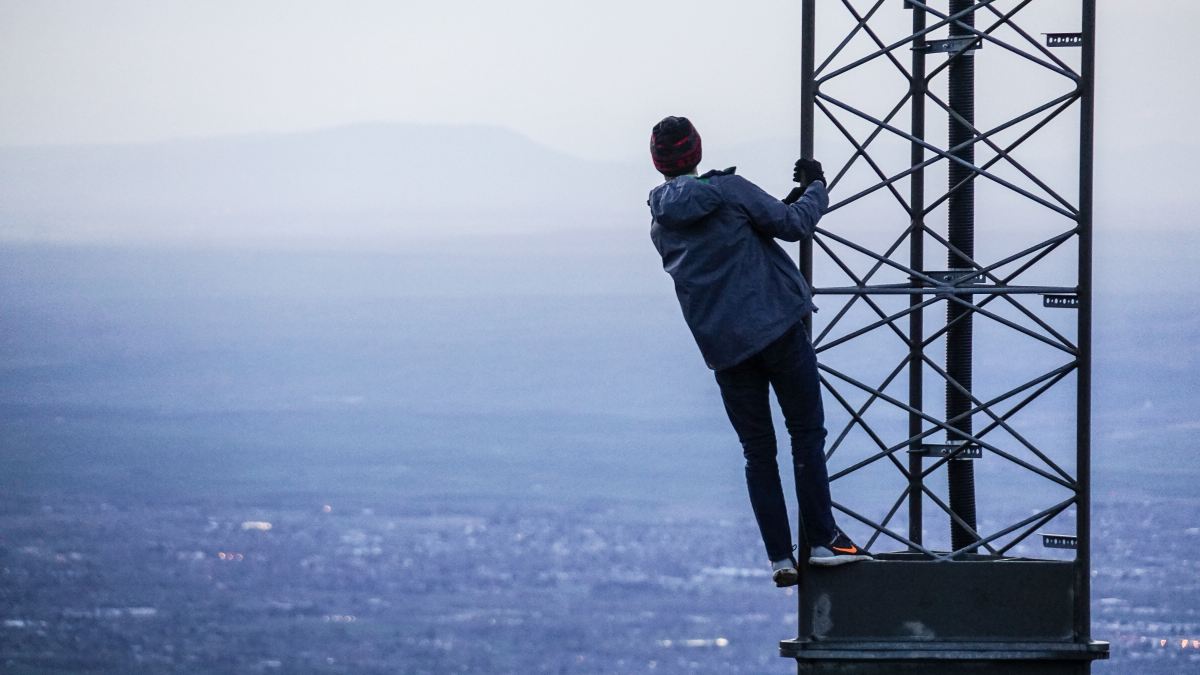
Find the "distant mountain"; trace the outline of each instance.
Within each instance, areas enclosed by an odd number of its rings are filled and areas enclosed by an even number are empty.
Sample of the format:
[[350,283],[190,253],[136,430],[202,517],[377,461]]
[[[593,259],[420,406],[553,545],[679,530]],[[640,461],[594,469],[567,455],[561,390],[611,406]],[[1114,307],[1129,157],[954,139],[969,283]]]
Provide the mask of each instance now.
[[386,239],[394,235],[443,234],[447,231],[492,232],[603,226],[617,217],[626,224],[631,213],[643,214],[646,186],[654,181],[654,173],[613,163],[591,162],[554,151],[512,132],[497,128],[379,124],[362,124],[304,133],[242,136],[140,144],[0,148],[0,238],[11,240],[140,240],[204,242],[363,239]]
[[[589,161],[552,150],[514,132],[495,127],[377,123],[353,125],[302,133],[245,135],[140,144],[18,147],[0,148],[0,241],[169,242],[200,244],[252,243],[276,246],[392,243],[417,237],[644,228],[646,191],[660,180],[647,158],[624,162]],[[1193,240],[1194,195],[1187,185],[1195,170],[1164,171],[1152,158],[1165,154],[1161,148],[1145,148],[1143,160],[1115,165],[1101,161],[1096,168],[1096,225],[1101,237],[1137,230],[1143,243],[1150,229]],[[716,140],[707,144],[702,169],[737,165],[741,173],[773,194],[786,194],[798,143],[793,140],[767,140],[723,146]],[[1066,227],[1059,217],[981,180],[978,205],[981,230],[1037,231]],[[827,226],[855,237],[904,227],[908,217],[889,191],[881,190],[830,218]],[[1019,158],[1072,200],[1076,178],[1073,158],[1041,146],[1024,150]],[[879,180],[861,159],[832,192],[836,203]],[[908,144],[895,142],[872,150],[889,170],[907,165]],[[830,178],[836,175],[851,151],[825,137],[823,155]],[[939,164],[927,173],[928,197],[945,184],[945,165]],[[1037,192],[1015,169],[1001,165],[992,170]],[[908,198],[904,180],[896,186],[902,198]],[[946,216],[939,212],[929,221],[939,225]]]

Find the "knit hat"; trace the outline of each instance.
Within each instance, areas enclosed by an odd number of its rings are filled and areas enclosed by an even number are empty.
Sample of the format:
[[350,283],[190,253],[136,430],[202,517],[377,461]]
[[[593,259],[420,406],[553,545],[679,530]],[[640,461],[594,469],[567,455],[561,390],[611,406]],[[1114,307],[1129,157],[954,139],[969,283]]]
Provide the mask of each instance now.
[[702,157],[701,138],[692,123],[685,117],[668,116],[653,127],[650,146],[653,163],[659,172],[670,177],[681,175],[691,172],[699,163]]

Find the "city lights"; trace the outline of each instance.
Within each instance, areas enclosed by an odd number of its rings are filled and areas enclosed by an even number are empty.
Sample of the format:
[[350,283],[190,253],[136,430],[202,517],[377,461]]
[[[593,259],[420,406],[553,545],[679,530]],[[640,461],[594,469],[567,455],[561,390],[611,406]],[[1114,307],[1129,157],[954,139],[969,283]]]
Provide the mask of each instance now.
[[695,648],[712,647],[723,648],[729,646],[729,640],[723,637],[719,637],[714,639],[703,639],[697,638],[678,640],[664,639],[656,641],[658,645],[665,648],[676,647],[684,647]]
[[[1180,638],[1178,641],[1178,649],[1187,649],[1200,650],[1200,639]],[[1175,638],[1158,638],[1157,643],[1159,648],[1166,648],[1175,644]]]

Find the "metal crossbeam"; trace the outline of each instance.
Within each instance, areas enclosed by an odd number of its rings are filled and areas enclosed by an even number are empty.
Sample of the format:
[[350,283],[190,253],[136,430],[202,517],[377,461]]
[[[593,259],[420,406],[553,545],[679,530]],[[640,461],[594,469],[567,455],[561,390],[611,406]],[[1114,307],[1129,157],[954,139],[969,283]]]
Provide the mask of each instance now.
[[[1026,198],[1068,218],[1075,218],[1076,214],[1044,199],[957,156],[955,152],[975,144],[1006,129],[1016,125],[1067,100],[1078,97],[1078,92],[1072,92],[1063,95],[990,130],[966,143],[944,150],[886,122],[875,118],[866,113],[827,95],[818,92],[816,96],[821,100],[828,102],[863,120],[879,126],[900,137],[922,146],[940,157],[962,166],[970,171],[972,176],[982,176],[1015,192]],[[899,176],[884,183],[889,183],[899,179]],[[849,200],[837,204],[842,207]],[[913,173],[911,168],[902,173]],[[884,185],[881,184],[867,193]]]
[[[980,2],[975,4],[972,9],[961,12],[951,17],[938,11],[926,4],[913,0],[912,4],[919,9],[923,10],[932,15],[943,18],[953,18],[958,26],[967,33],[975,36],[979,40],[992,43],[1016,55],[1039,65],[1051,71],[1072,79],[1078,80],[1078,75],[1067,69],[1060,68],[1056,64],[1045,61],[1034,56],[991,35],[992,30],[1008,22],[1004,21],[997,22],[991,30],[981,31],[972,26],[956,20],[970,14],[977,13],[979,9],[990,7],[993,3],[989,2]],[[1010,13],[1009,18],[1021,9],[1031,4],[1032,0],[1027,0]]]
[[[829,74],[822,77],[817,77],[820,71],[814,72],[814,81],[818,86],[830,80],[860,67],[880,57],[910,44],[970,14],[976,10],[972,9],[959,12],[951,16],[939,15],[943,20],[926,27],[925,29],[858,59],[847,65],[840,68]],[[991,5],[998,0],[980,0],[977,6]]]
[[[1075,489],[1075,482],[1060,478],[1014,456],[982,439],[985,432],[974,434],[965,433],[953,427],[955,423],[981,413],[984,408],[990,408],[1044,382],[1066,375],[1076,368],[1076,363],[1072,362],[1037,377],[993,398],[948,419],[942,420],[886,394],[824,364],[819,364],[819,369],[836,377],[843,381],[932,425],[930,429],[890,447],[884,451],[848,468],[830,475],[830,482],[840,478],[882,458],[940,431],[955,433],[963,440],[983,448],[1020,466],[1028,471],[1069,489]],[[995,426],[985,429],[990,431]]]

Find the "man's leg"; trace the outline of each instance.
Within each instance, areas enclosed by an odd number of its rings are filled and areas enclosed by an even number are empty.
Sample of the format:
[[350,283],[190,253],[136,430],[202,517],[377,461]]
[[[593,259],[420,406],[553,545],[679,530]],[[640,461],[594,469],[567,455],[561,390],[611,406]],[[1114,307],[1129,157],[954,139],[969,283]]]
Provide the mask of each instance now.
[[824,447],[826,434],[816,356],[802,324],[798,324],[762,351],[763,361],[784,416],[791,441],[794,474],[804,536],[809,546],[821,546],[831,542],[837,533],[832,510]]
[[736,366],[715,372],[727,413],[742,445],[745,459],[745,476],[751,503],[769,559],[773,562],[792,558],[791,532],[776,458],[777,449],[769,402],[769,380],[760,359],[756,356]]

